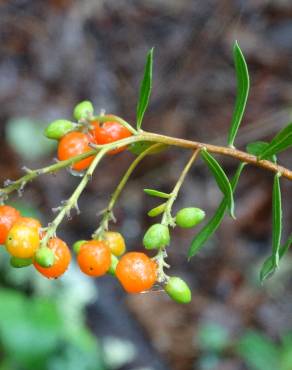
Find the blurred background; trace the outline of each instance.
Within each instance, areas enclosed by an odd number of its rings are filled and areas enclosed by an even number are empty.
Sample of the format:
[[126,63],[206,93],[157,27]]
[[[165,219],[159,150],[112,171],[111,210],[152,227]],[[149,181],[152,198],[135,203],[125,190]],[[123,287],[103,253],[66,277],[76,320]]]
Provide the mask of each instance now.
[[[53,162],[56,146],[42,136],[43,129],[51,120],[72,117],[73,106],[82,99],[92,100],[98,113],[102,108],[134,123],[138,86],[142,76],[146,53],[150,47],[155,46],[154,81],[151,103],[144,120],[144,129],[180,137],[224,145],[235,99],[236,83],[231,51],[234,40],[238,40],[248,62],[251,80],[251,91],[245,117],[237,139],[237,147],[244,148],[249,141],[268,140],[291,119],[292,88],[292,3],[288,0],[205,1],[183,0],[106,1],[98,0],[0,1],[0,180],[15,179],[22,175],[22,166],[37,168]],[[271,193],[272,175],[260,169],[249,167],[244,170],[236,194],[237,203],[236,222],[226,217],[220,229],[198,256],[187,262],[186,255],[194,231],[175,229],[169,250],[170,274],[182,276],[193,288],[193,302],[185,306],[177,305],[161,292],[126,296],[115,279],[108,277],[92,280],[80,274],[74,264],[60,281],[46,281],[32,269],[12,270],[2,249],[0,261],[0,370],[235,370],[292,370],[292,258],[291,253],[282,261],[280,271],[262,287],[259,283],[259,268],[271,248]],[[147,186],[170,191],[190,153],[172,148],[154,157],[147,158],[136,171],[118,203],[115,213],[118,222],[112,227],[124,234],[129,250],[140,250],[143,233],[152,221],[145,213],[157,203],[141,191]],[[98,213],[107,203],[111,193],[134,156],[125,152],[103,162],[80,200],[81,215],[65,222],[58,233],[71,245],[75,240],[89,238],[98,221]],[[71,194],[79,180],[64,170],[55,176],[41,177],[27,187],[22,197],[12,196],[9,201],[26,215],[38,215],[45,226],[54,216],[52,209]],[[192,205],[204,208],[209,219],[222,199],[209,172],[199,161],[192,169],[175,204],[175,210]],[[292,201],[292,184],[285,179],[281,180],[284,197],[284,241],[291,231]],[[218,157],[230,177],[238,164],[231,159]],[[291,151],[279,156],[280,163],[291,168]]]

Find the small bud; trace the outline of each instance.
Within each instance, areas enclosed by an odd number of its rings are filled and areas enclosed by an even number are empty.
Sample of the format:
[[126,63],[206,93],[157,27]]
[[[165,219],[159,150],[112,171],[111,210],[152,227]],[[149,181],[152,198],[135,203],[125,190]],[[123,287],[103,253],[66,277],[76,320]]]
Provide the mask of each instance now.
[[117,265],[119,261],[119,260],[116,256],[112,254],[111,257],[111,265],[108,271],[108,273],[114,276],[115,276],[115,273]]
[[89,101],[83,101],[81,102],[75,106],[73,114],[74,118],[78,121],[82,118],[88,118],[86,117],[90,114],[93,114],[94,110],[92,103]]
[[36,263],[42,267],[49,268],[47,267],[51,267],[54,263],[54,258],[55,260],[54,251],[47,247],[42,247],[38,249],[35,255],[35,259]]
[[165,247],[169,244],[170,240],[170,236],[168,227],[164,225],[160,224],[153,224],[147,231],[144,236],[143,241],[143,245],[144,245],[146,249],[156,249]]
[[45,130],[45,136],[50,139],[59,140],[66,134],[74,129],[74,123],[70,121],[61,119],[60,120],[56,120],[49,124],[49,125]]
[[85,242],[86,244],[86,240],[78,240],[80,241],[76,241],[73,245],[72,247],[74,252],[77,254],[79,253],[81,247]]
[[21,268],[26,267],[32,264],[32,262],[33,262],[31,258],[19,258],[12,256],[10,259],[10,265],[15,268]]
[[167,283],[164,288],[167,294],[175,301],[179,303],[184,303],[182,304],[190,303],[192,298],[191,290],[184,280],[178,277],[170,277]]
[[205,217],[205,213],[202,209],[193,207],[187,207],[189,208],[184,208],[179,211],[178,212],[176,216],[176,224],[181,227],[184,228],[191,228],[195,226],[201,222]]

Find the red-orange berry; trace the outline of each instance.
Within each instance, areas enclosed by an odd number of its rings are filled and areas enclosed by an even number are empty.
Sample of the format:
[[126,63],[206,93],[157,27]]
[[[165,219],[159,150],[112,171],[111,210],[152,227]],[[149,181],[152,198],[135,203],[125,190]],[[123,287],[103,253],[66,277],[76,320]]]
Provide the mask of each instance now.
[[4,244],[6,240],[8,234],[15,221],[20,217],[20,213],[14,208],[10,206],[5,205],[1,205],[3,206],[0,206],[0,244]]
[[109,269],[111,265],[111,253],[109,248],[104,242],[95,240],[91,240],[82,244],[77,257],[77,261],[80,268],[82,272],[90,276],[94,277],[98,277],[104,275]]
[[[90,151],[92,150],[89,145],[90,141],[89,136],[81,132],[70,132],[63,137],[60,141],[58,147],[58,160],[65,160]],[[91,156],[73,164],[72,168],[77,171],[81,171],[87,168],[95,157]]]
[[[128,129],[117,122],[112,121],[108,121],[103,123],[96,122],[92,122],[92,127],[91,133],[96,143],[101,145],[106,144],[112,143],[114,142],[131,136],[132,134]],[[128,147],[125,146],[111,151],[110,150],[109,154],[116,154],[123,151]]]
[[48,267],[43,267],[35,262],[34,263],[35,268],[44,276],[50,279],[57,278],[64,274],[66,270],[67,270],[71,260],[71,254],[69,248],[65,242],[58,238],[53,238],[49,240],[48,246],[54,253],[54,262],[52,266]]
[[32,258],[39,246],[40,239],[39,238],[39,231],[35,227],[31,227],[24,224],[19,224],[15,223],[10,230],[7,236],[5,244],[7,250],[10,255],[19,258]]
[[118,279],[122,285],[125,290],[129,293],[139,293],[151,289],[153,285],[157,279],[157,266],[155,262],[149,258],[146,254],[138,252],[129,252],[124,255],[120,260],[116,268],[115,272]]

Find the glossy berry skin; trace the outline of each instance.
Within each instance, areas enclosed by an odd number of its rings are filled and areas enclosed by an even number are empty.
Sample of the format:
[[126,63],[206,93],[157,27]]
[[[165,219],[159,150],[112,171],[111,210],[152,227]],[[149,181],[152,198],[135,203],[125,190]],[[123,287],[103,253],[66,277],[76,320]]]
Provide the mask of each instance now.
[[71,260],[71,254],[69,248],[65,242],[58,238],[52,238],[48,243],[48,248],[54,252],[54,264],[50,267],[43,267],[39,265],[35,260],[34,265],[37,270],[44,276],[50,279],[55,279],[59,277],[64,274],[66,270],[67,270]]
[[[92,126],[93,128],[91,132],[96,143],[100,145],[112,143],[119,140],[124,139],[131,136],[133,134],[129,130],[120,124],[121,123],[110,121],[102,123],[96,122],[92,122]],[[110,151],[109,154],[116,154],[125,150],[126,146]]]
[[13,226],[16,225],[23,225],[33,228],[35,228],[40,234],[41,224],[38,219],[27,217],[19,217],[16,221]]
[[51,122],[45,131],[45,136],[50,139],[56,140],[60,140],[64,135],[68,133],[74,129],[74,123],[70,121],[61,119]]
[[17,225],[13,225],[8,234],[5,245],[7,250],[10,255],[19,258],[32,258],[39,246],[40,241],[39,236],[39,231],[35,228],[20,224],[19,225],[15,224]]
[[[63,137],[60,141],[58,147],[58,160],[66,160],[75,156],[88,152],[92,150],[89,145],[90,139],[87,135],[81,132],[70,132]],[[72,168],[77,171],[81,171],[89,167],[94,157],[90,155],[90,157],[84,159],[77,162],[72,165]]]
[[143,245],[144,245],[146,249],[157,249],[166,247],[170,242],[170,237],[169,230],[167,226],[162,224],[154,224],[147,230],[144,236],[143,241]]
[[82,245],[86,242],[88,241],[85,240],[78,240],[80,241],[76,241],[73,245],[72,248],[75,253],[78,254]]
[[5,205],[1,205],[3,206],[0,206],[0,244],[4,244],[6,240],[9,231],[15,222],[20,216],[20,213],[14,208],[10,206]]
[[111,253],[115,255],[116,256],[120,256],[125,253],[126,248],[125,241],[123,237],[119,232],[108,231],[106,232],[105,232],[103,236],[103,240],[107,245],[110,249]]
[[190,288],[188,286],[184,280],[178,277],[170,277],[167,283],[164,288],[167,294],[176,302],[186,304],[191,302],[192,296]]
[[15,268],[21,268],[25,267],[30,266],[33,262],[32,258],[21,258],[13,257],[13,255],[10,259],[10,265]]
[[139,293],[151,289],[153,285],[157,279],[157,266],[155,262],[151,260],[148,256],[143,253],[139,252],[129,252],[124,255],[120,260],[117,265],[115,273],[116,273],[116,276],[122,285],[125,290],[129,293]]
[[92,103],[89,101],[83,101],[81,102],[75,106],[73,114],[74,117],[77,121],[83,118],[87,118],[89,116],[87,115],[93,114],[94,110]]
[[191,228],[195,226],[201,222],[205,217],[205,213],[202,209],[193,207],[186,207],[188,208],[184,208],[179,211],[178,212],[176,216],[176,224],[181,227],[184,228]]
[[104,275],[109,269],[111,265],[111,253],[109,247],[102,241],[93,240],[83,243],[77,256],[77,262],[82,272],[90,276],[94,277],[98,277]]

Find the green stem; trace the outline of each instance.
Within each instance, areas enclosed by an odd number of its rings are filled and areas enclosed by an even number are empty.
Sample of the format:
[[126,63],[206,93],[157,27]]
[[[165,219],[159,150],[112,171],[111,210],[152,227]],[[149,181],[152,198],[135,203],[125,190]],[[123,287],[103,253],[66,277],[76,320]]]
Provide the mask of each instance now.
[[97,154],[87,170],[79,184],[68,200],[66,201],[64,206],[62,206],[60,211],[56,217],[49,226],[46,231],[44,238],[43,238],[40,246],[45,247],[50,239],[56,235],[57,228],[63,220],[65,216],[70,214],[71,209],[78,208],[78,199],[92,177],[94,171],[101,160],[108,150],[109,149],[103,149]]
[[198,149],[194,151],[194,152],[184,168],[175,186],[170,194],[170,198],[167,200],[161,223],[167,226],[169,225],[171,226],[175,226],[175,223],[173,218],[171,214],[172,207],[176,199],[180,189],[184,181],[187,174],[198,155],[200,150]]
[[106,209],[102,213],[102,219],[98,228],[93,234],[91,238],[96,239],[102,238],[104,232],[108,230],[108,223],[112,220],[114,220],[113,211],[114,206],[126,184],[128,182],[129,178],[134,171],[138,165],[144,158],[144,157],[163,146],[165,144],[155,144],[144,151],[134,160],[125,173],[122,178],[111,197],[110,201]]

